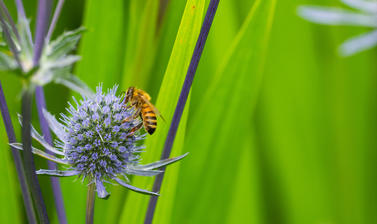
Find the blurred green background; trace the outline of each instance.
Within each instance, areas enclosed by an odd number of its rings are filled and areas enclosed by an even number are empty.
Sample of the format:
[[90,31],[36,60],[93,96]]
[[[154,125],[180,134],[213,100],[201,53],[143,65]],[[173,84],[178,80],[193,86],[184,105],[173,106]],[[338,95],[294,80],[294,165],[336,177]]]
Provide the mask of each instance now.
[[[332,0],[221,0],[194,82],[173,149],[172,157],[190,151],[189,157],[167,169],[153,223],[241,223],[334,224],[377,223],[377,162],[377,81],[376,50],[371,50],[343,59],[337,55],[337,46],[346,39],[367,30],[360,28],[318,26],[301,19],[296,15],[297,6],[307,4],[339,6],[341,2]],[[131,84],[146,90],[167,121],[160,122],[155,134],[148,137],[142,163],[153,161],[159,158],[209,0],[88,0],[84,1],[66,0],[55,34],[81,26],[87,29],[76,52],[83,57],[72,71],[92,88],[102,82],[106,88],[118,83],[123,91]],[[21,193],[3,125],[1,123],[0,162],[0,223],[27,223]],[[143,223],[149,196],[136,194],[118,186],[108,186],[112,194],[108,200],[96,200],[95,223]],[[65,207],[69,223],[85,223],[86,185],[74,178],[61,179]],[[2,73],[0,77],[18,136],[21,132],[15,118],[20,109],[20,81],[11,74]],[[64,87],[52,84],[45,87],[48,110],[55,114],[62,112],[73,94]],[[58,223],[48,176],[39,178],[51,222]],[[24,1],[27,14],[34,28],[37,1]],[[151,190],[153,178],[132,178],[132,185]],[[36,157],[37,168],[47,168],[46,161]],[[16,16],[13,0],[7,0],[6,4]],[[38,127],[37,114],[34,109],[34,124]]]

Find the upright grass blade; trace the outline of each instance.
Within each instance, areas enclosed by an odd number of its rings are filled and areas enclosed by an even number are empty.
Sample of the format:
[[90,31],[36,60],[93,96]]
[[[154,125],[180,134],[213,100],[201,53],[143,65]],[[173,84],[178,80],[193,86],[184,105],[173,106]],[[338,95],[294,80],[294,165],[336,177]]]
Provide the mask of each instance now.
[[[262,79],[262,72],[268,44],[268,40],[272,23],[276,0],[256,0],[239,33],[230,48],[224,61],[220,63],[219,73],[204,92],[194,117],[190,118],[190,126],[185,142],[185,150],[195,153],[196,160],[188,160],[189,165],[183,168],[176,188],[180,189],[175,200],[179,203],[173,213],[173,223],[185,220],[192,223],[203,222],[221,223],[224,216],[218,215],[227,213],[234,190],[228,185],[235,180],[235,170],[240,159],[243,140],[246,136],[243,125],[249,125],[251,121],[251,115],[253,111]],[[189,167],[195,167],[200,173],[192,172]],[[182,187],[190,183],[190,188]]]
[[103,82],[104,89],[112,87],[114,83],[119,83],[122,75],[124,52],[123,50],[126,42],[124,38],[125,29],[127,22],[127,7],[128,1],[120,0],[106,1],[94,0],[86,1],[85,13],[83,25],[87,30],[87,32],[83,34],[79,49],[79,55],[83,58],[77,64],[74,74],[77,74],[89,87],[93,88],[98,85],[98,82]]
[[[29,223],[37,223],[35,215],[34,210],[32,199],[30,193],[29,187],[27,183],[22,162],[19,151],[14,149],[11,149],[16,169],[23,197],[24,204],[27,216]],[[8,137],[8,143],[15,143],[16,139],[13,127],[6,102],[1,83],[0,84],[0,107],[2,116]]]
[[134,0],[130,0],[129,13],[129,21],[127,33],[127,40],[125,48],[125,58],[123,75],[122,80],[122,85],[125,89],[131,86],[135,86],[139,88],[145,89],[153,73],[151,69],[157,52],[156,52],[158,45],[159,39],[157,35],[157,20],[159,8],[159,1],[151,0],[144,1]]
[[[204,0],[189,0],[187,2],[175,42],[161,87],[159,95],[157,99],[156,106],[167,121],[172,120],[174,109],[178,100],[179,93],[183,84],[184,80],[200,29],[201,25],[205,2]],[[142,195],[139,195],[129,192],[120,222],[123,223],[143,223],[148,201],[149,198]],[[169,123],[165,123],[161,121],[155,133],[147,138],[146,145],[146,153],[143,154],[143,164],[155,160],[160,157],[161,152],[167,133]],[[168,169],[166,179],[166,181],[172,181],[172,184],[161,190],[161,199],[160,203],[172,203],[175,192],[175,184],[176,174],[169,176],[170,170],[178,171],[177,165],[174,165],[174,169]],[[186,124],[186,118],[188,111],[187,106],[177,134],[177,141],[174,146],[173,151],[174,156],[182,153],[183,140]],[[151,189],[152,185],[150,179],[135,177],[131,182],[137,186],[144,186],[145,189]],[[165,214],[170,213],[171,206],[165,206],[166,210],[160,212]]]
[[[220,0],[211,0],[209,5],[207,11],[193,54],[181,92],[178,101],[171,124],[165,143],[161,157],[161,160],[169,158],[171,152],[178,128],[187,100],[191,87],[202,53],[208,36],[209,31],[216,13],[217,8]],[[149,202],[145,220],[145,223],[152,223],[153,218],[156,207],[158,196],[152,196]],[[164,173],[162,173],[157,176],[152,189],[153,192],[159,192],[161,188],[162,180],[163,182]]]
[[31,186],[31,191],[35,202],[40,223],[45,224],[50,222],[48,218],[45,204],[42,195],[40,187],[37,176],[35,170],[35,165],[31,145],[32,141],[31,134],[31,119],[32,99],[34,88],[33,86],[30,86],[22,92],[22,142],[24,150],[23,149],[24,157],[24,161],[25,173],[28,179]]

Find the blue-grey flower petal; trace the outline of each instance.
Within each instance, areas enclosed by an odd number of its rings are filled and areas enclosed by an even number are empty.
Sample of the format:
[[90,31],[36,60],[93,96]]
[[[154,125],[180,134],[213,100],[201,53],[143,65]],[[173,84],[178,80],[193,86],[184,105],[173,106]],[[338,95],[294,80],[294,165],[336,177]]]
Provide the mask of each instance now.
[[131,185],[125,183],[125,182],[118,178],[114,178],[115,181],[121,185],[133,191],[144,194],[150,195],[159,196],[159,194],[154,192],[149,191],[135,187]]
[[364,34],[361,35],[350,39],[345,42],[340,46],[339,51],[342,56],[349,56],[362,51],[365,50],[369,49],[377,45],[377,30],[374,30],[374,31]]
[[172,158],[170,158],[163,160],[148,164],[144,165],[139,165],[135,166],[135,169],[142,170],[150,170],[160,168],[168,165],[178,161],[182,159],[189,154],[188,153],[188,152],[178,157]]
[[377,27],[376,21],[377,17],[373,15],[362,14],[353,12],[353,11],[335,8],[328,7],[312,6],[300,6],[298,9],[298,15],[305,19],[315,23],[330,25],[345,25],[360,26],[373,27]]
[[71,170],[66,171],[56,170],[51,170],[41,169],[36,171],[36,173],[39,175],[47,175],[61,177],[66,177],[78,175],[81,172],[77,171]]
[[107,199],[110,195],[106,190],[104,186],[102,181],[96,181],[96,188],[98,197],[103,199]]

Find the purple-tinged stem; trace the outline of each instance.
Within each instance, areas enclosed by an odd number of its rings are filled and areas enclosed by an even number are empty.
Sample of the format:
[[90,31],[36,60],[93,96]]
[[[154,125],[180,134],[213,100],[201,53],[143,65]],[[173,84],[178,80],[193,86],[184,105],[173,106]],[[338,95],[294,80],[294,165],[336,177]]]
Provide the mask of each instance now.
[[23,152],[25,171],[26,176],[31,187],[31,191],[33,196],[36,207],[37,213],[39,218],[39,222],[45,224],[50,222],[48,218],[45,204],[42,195],[36,172],[33,154],[32,152],[31,121],[32,99],[34,90],[33,86],[29,86],[22,92],[22,136]]
[[15,0],[17,9],[18,15],[19,18],[23,18],[26,19],[26,16],[22,0]]
[[86,213],[86,224],[93,224],[94,218],[94,214],[95,196],[95,190],[96,186],[94,182],[88,186],[87,198]]
[[23,69],[23,67],[19,57],[19,53],[16,46],[11,37],[11,33],[6,23],[5,18],[2,12],[0,10],[0,18],[1,28],[2,26],[4,36],[7,43],[10,48],[11,52],[12,52],[17,63],[21,69],[22,71]]
[[47,44],[49,42],[56,25],[58,19],[62,9],[63,8],[64,0],[59,0],[57,4],[56,9],[55,9],[53,17],[49,28],[45,39]]
[[[212,24],[219,2],[219,0],[211,0],[208,7],[205,18],[202,25],[201,29],[194,51],[187,73],[172,120],[165,143],[161,157],[161,160],[169,158],[176,134],[180,121],[188,96],[199,62]],[[148,224],[152,223],[153,218],[158,198],[157,196],[151,196],[148,206],[146,217],[144,223]],[[164,173],[160,173],[156,178],[153,187],[152,192],[159,192],[160,190],[164,175]]]
[[[52,137],[49,128],[47,121],[44,116],[43,114],[43,110],[46,109],[46,105],[43,88],[37,85],[36,90],[36,101],[38,113],[39,117],[40,125],[44,138],[48,144],[53,145]],[[56,177],[50,177],[51,182],[52,186],[55,204],[57,212],[58,219],[60,224],[66,224],[67,220],[64,205],[61,189],[59,179]],[[56,170],[57,168],[56,164],[53,162],[48,160],[48,166],[50,170]],[[47,152],[50,154],[54,155],[53,153]]]
[[[49,25],[49,20],[52,7],[52,0],[38,0],[38,12],[36,29],[34,51],[34,55],[33,62],[34,66],[38,65],[44,44],[49,39],[45,36]],[[46,120],[43,114],[43,109],[46,109],[45,97],[44,96],[43,87],[38,86],[36,89],[36,95],[37,107],[39,115],[40,125],[45,139],[48,143],[52,145],[52,139],[50,131]],[[61,191],[60,182],[55,176],[51,178],[52,189],[53,191],[58,218],[60,223],[67,223],[63,200]],[[56,169],[56,165],[52,162],[48,161],[48,165],[50,169]],[[61,1],[59,1],[60,7],[58,3],[57,9],[59,15],[62,5]],[[56,21],[58,14],[57,16],[55,12],[54,18]],[[52,33],[52,30],[55,25],[51,24],[52,28],[50,29]]]
[[48,28],[50,15],[52,6],[52,0],[39,0],[38,3],[38,8],[36,26],[35,38],[33,64],[36,66],[39,64],[39,60],[42,52],[43,47],[45,43],[45,37]]
[[[36,219],[32,200],[25,176],[24,169],[19,151],[16,149],[11,148],[11,150],[13,157],[18,177],[21,187],[22,194],[25,208],[28,220],[28,222],[32,224],[36,224]],[[14,129],[11,120],[4,93],[0,82],[0,108],[8,138],[9,143],[15,143],[16,139]]]
[[9,22],[10,25],[12,29],[18,40],[20,40],[19,34],[13,19],[12,18],[6,6],[2,0],[0,2],[0,6]]

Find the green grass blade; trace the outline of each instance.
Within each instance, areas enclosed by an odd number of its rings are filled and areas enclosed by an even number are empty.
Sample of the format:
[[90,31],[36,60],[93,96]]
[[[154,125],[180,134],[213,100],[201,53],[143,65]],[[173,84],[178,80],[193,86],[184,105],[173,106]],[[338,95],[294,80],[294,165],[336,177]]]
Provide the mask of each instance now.
[[274,13],[275,0],[264,0],[255,2],[248,16],[230,49],[224,62],[220,63],[219,73],[209,85],[207,89],[203,89],[203,96],[194,117],[190,118],[190,124],[185,142],[185,151],[191,151],[191,156],[195,156],[195,160],[188,160],[187,165],[182,167],[178,184],[177,205],[175,206],[173,223],[178,223],[184,220],[191,223],[220,223],[225,218],[220,214],[225,214],[231,201],[233,191],[228,185],[233,182],[237,165],[241,154],[242,140],[245,136],[243,125],[247,125],[253,110],[262,76],[262,72],[270,30]]
[[[156,105],[167,122],[160,121],[156,133],[148,138],[146,142],[147,152],[143,154],[143,162],[146,163],[159,159],[168,130],[171,118],[172,118],[174,111],[185,76],[200,29],[204,10],[205,0],[189,0],[186,5],[179,29],[170,59],[160,90]],[[144,219],[147,205],[149,198],[144,196],[133,193],[129,193],[120,223],[130,223],[128,222],[141,223]],[[157,208],[156,213],[170,213],[171,205],[169,205],[173,199],[175,188],[174,184],[176,176],[173,173],[169,175],[170,169],[168,167],[165,181],[168,185],[163,184],[161,192],[164,192],[164,196],[160,196],[159,203],[163,206]],[[188,105],[184,112],[177,135],[176,141],[173,148],[172,157],[178,154],[182,154],[183,139],[188,110]],[[152,189],[153,180],[151,179],[137,177],[132,180],[132,184],[149,189]],[[172,169],[178,169],[176,163]],[[165,188],[170,189],[167,193]],[[158,217],[159,220],[164,217]],[[156,223],[160,222],[155,220]]]

